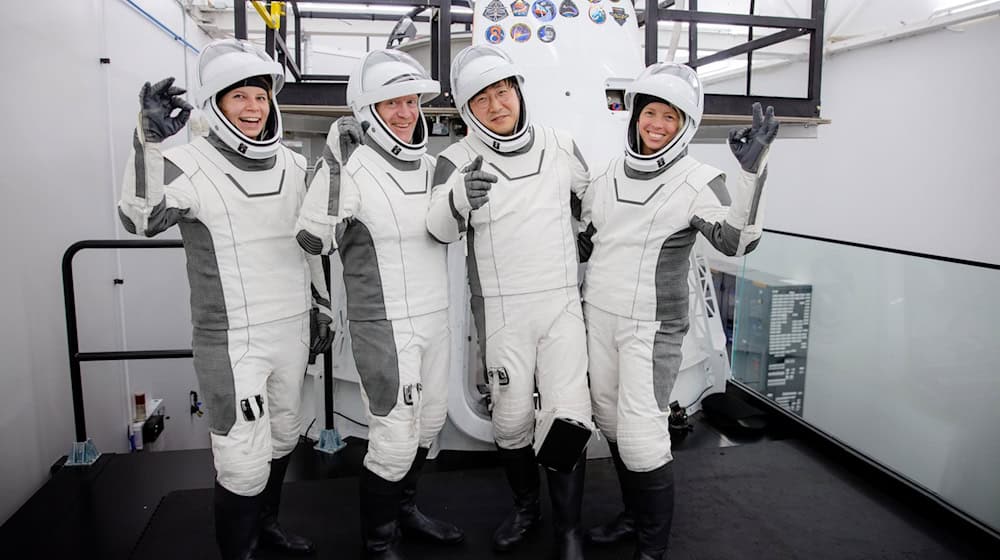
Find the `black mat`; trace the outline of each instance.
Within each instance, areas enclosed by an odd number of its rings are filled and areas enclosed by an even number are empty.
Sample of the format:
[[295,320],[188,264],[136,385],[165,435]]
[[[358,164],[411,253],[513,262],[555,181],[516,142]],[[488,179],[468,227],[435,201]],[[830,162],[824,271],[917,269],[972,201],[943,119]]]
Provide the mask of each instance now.
[[[777,441],[720,449],[700,449],[676,453],[677,500],[669,555],[670,560],[746,559],[917,559],[996,558],[993,551],[976,550],[936,530],[931,520],[909,510],[857,477],[828,464],[800,444],[790,441]],[[496,555],[488,547],[492,531],[508,512],[511,498],[499,469],[427,473],[421,480],[419,506],[429,514],[454,521],[466,531],[467,541],[456,547],[441,547],[407,541],[403,547],[406,559],[549,558],[551,527],[549,523],[524,546],[510,555]],[[320,559],[357,559],[360,550],[357,478],[287,483],[280,521],[317,541]],[[215,559],[210,489],[171,492],[161,502],[133,552],[135,559]],[[614,516],[620,508],[616,479],[609,459],[589,461],[583,516],[586,525],[600,523]],[[587,548],[588,560],[630,559],[631,544],[612,548]]]

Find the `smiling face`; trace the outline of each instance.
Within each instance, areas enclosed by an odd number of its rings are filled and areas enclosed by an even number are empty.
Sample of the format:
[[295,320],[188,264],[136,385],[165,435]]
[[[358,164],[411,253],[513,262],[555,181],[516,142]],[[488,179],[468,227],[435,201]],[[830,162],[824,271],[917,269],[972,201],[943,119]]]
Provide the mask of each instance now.
[[270,111],[270,102],[268,93],[265,89],[254,86],[242,86],[234,89],[224,94],[220,102],[219,107],[228,120],[232,123],[248,138],[255,139],[260,135],[267,121]]
[[512,79],[503,79],[488,86],[471,98],[468,104],[473,116],[482,124],[492,132],[500,136],[509,136],[513,134],[520,117],[520,100],[518,91]]
[[650,102],[642,108],[637,121],[637,127],[641,141],[641,154],[646,155],[654,154],[667,145],[676,135],[682,123],[681,117],[676,109],[666,103],[658,102]]
[[419,97],[415,93],[379,102],[374,106],[378,115],[400,141],[406,144],[411,144],[419,114]]

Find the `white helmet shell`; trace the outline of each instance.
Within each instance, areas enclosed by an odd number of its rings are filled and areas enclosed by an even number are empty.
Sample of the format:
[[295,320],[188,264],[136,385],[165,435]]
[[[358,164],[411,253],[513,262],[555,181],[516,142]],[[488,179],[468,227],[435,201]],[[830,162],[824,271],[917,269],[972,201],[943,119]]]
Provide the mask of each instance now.
[[[625,153],[626,163],[635,170],[648,172],[658,170],[676,159],[687,147],[695,135],[703,115],[704,98],[701,81],[696,71],[688,66],[676,63],[654,63],[641,72],[637,78],[625,89],[625,107],[631,114],[627,133]],[[638,116],[636,111],[642,108],[635,106],[636,98],[640,93],[664,100],[683,113],[684,121],[682,127],[668,144],[653,154],[642,155],[636,124]]]
[[[512,60],[507,53],[492,45],[474,45],[462,49],[453,59],[451,69],[451,85],[455,103],[464,122],[485,144],[500,152],[512,152],[524,146],[531,140],[528,112],[523,93],[524,78],[520,69]],[[515,129],[510,136],[503,136],[496,134],[475,118],[468,104],[471,98],[488,86],[507,78],[513,78],[517,80],[520,103],[520,118]]]
[[433,99],[440,93],[440,86],[416,60],[406,53],[392,49],[371,51],[364,56],[349,77],[346,94],[347,102],[359,122],[369,121],[368,135],[384,149],[402,161],[415,161],[426,153],[428,137],[424,115],[421,108],[411,141],[404,142],[394,134],[375,109],[376,104],[383,101],[409,95],[418,95],[421,105]]
[[[253,159],[265,159],[275,154],[279,148],[283,130],[280,112],[276,102],[276,96],[284,84],[284,74],[281,65],[269,57],[263,50],[248,42],[234,39],[213,41],[202,50],[198,59],[196,104],[206,116],[211,130],[226,144],[246,157]],[[232,85],[245,79],[259,75],[269,76],[272,86],[270,96],[270,114],[259,139],[252,139],[243,134],[222,112],[216,101],[217,94]]]

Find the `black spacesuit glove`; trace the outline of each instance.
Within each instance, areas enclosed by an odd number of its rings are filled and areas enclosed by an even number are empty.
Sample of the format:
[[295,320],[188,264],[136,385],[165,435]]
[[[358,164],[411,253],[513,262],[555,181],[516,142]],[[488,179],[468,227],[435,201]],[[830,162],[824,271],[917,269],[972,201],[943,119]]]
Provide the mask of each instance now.
[[334,339],[335,332],[332,326],[332,318],[323,312],[318,307],[313,307],[310,312],[310,337],[309,364],[315,363],[316,356],[319,354],[325,354],[330,348]]
[[[183,88],[172,86],[175,78],[169,77],[153,85],[146,81],[140,92],[140,122],[143,135],[145,141],[159,143],[181,130],[187,122],[193,107],[180,96],[187,91]],[[176,110],[180,111],[174,116],[170,116]]]
[[752,107],[752,126],[740,129],[732,129],[729,134],[729,147],[745,171],[756,174],[769,149],[770,145],[776,136],[780,124],[775,117],[773,107],[767,106],[766,115],[762,112],[760,103],[754,103]]
[[578,262],[585,263],[588,261],[592,254],[594,246],[592,238],[596,231],[596,229],[593,224],[589,224],[587,230],[578,233],[577,238]]
[[494,175],[481,170],[483,155],[478,155],[472,163],[465,167],[462,171],[464,175],[464,185],[471,209],[475,210],[481,207],[487,203],[489,199],[488,193],[492,186],[499,179]]

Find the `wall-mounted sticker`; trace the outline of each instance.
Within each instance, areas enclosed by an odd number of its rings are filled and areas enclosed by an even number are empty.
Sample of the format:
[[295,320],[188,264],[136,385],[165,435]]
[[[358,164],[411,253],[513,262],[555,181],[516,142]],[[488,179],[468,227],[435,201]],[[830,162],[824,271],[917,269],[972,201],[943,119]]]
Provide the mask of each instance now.
[[515,0],[510,6],[513,16],[518,17],[526,17],[530,9],[530,4],[523,0]]
[[510,38],[517,42],[522,43],[528,41],[531,36],[531,28],[527,25],[523,23],[517,23],[510,30]]
[[550,43],[554,41],[556,37],[556,31],[552,25],[544,25],[539,27],[537,31],[537,35],[538,39],[544,43]]
[[576,17],[579,15],[579,11],[577,7],[572,0],[563,0],[559,8],[559,14],[565,17]]
[[557,12],[555,6],[551,0],[536,0],[532,6],[533,15],[539,20],[543,22],[550,21],[555,18]]
[[629,16],[628,12],[624,8],[616,7],[611,7],[611,14],[614,20],[621,26],[623,26],[627,20]]
[[603,24],[606,20],[607,15],[604,9],[599,6],[595,5],[590,7],[589,12],[589,16],[591,20],[597,24]]
[[492,25],[486,29],[485,35],[488,42],[492,44],[498,44],[502,42],[504,38],[504,32],[502,27],[498,25]]
[[507,17],[509,14],[505,5],[501,0],[491,0],[484,9],[483,14],[482,15],[493,22],[497,22]]

